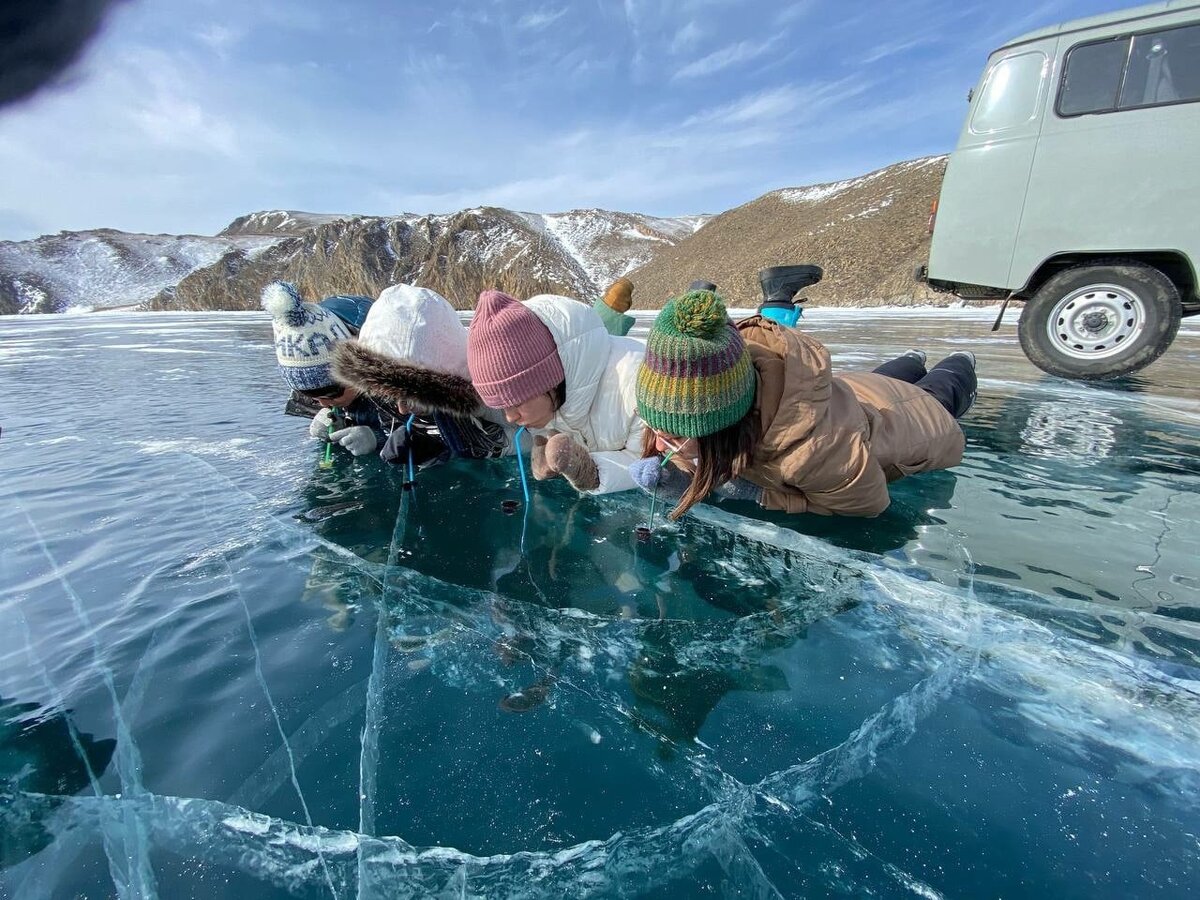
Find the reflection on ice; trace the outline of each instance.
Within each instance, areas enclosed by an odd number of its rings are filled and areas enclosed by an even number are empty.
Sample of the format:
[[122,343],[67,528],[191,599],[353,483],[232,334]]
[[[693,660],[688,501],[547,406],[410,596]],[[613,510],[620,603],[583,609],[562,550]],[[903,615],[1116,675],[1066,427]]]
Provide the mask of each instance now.
[[1086,418],[1080,415],[1077,403],[1052,401],[1044,401],[1036,404],[1020,435],[1026,452],[1032,456],[1057,457],[1075,461],[1082,465],[1094,465],[1111,456],[1117,444],[1117,430],[1122,424],[1120,418],[1100,410],[1090,410]]
[[45,849],[54,839],[43,819],[24,815],[10,807],[17,793],[36,793],[54,796],[68,796],[95,786],[98,773],[103,773],[110,763],[116,746],[114,739],[100,739],[79,731],[69,710],[47,710],[34,703],[24,703],[0,697],[0,810],[0,868],[7,868]]

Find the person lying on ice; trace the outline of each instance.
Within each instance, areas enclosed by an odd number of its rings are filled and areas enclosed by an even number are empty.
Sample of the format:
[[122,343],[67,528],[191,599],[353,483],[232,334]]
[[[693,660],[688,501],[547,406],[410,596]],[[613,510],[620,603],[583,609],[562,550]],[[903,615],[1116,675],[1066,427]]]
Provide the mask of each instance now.
[[[977,389],[973,354],[953,353],[927,373],[923,354],[912,351],[872,372],[833,376],[828,350],[812,337],[759,316],[730,324],[723,301],[715,293],[695,290],[668,302],[652,327],[636,383],[637,407],[646,424],[643,459],[631,466],[631,476],[642,488],[680,499],[670,518],[676,519],[715,490],[727,497],[755,500],[767,509],[855,516],[877,516],[889,506],[888,482],[903,476],[958,465],[964,448],[964,435],[956,420],[971,407]],[[668,450],[672,466],[660,466]]]
[[[393,430],[381,456],[400,463],[406,458],[407,416],[415,413],[411,434],[417,466],[453,457],[481,459],[511,453],[515,426],[507,426],[503,414],[487,408],[471,384],[467,363],[467,331],[449,301],[431,289],[401,284],[386,289],[371,308],[357,340],[342,341],[334,351],[334,376],[341,382],[395,408],[401,417],[400,426]],[[636,320],[625,314],[631,306],[633,284],[623,277],[616,282],[592,306],[611,333],[624,335]]]
[[[449,301],[431,289],[400,283],[384,290],[369,312],[357,339],[340,342],[334,353],[334,375],[340,382],[395,408],[400,417],[381,455],[390,462],[406,461],[408,443],[412,443],[415,464],[423,466],[451,458],[487,459],[511,452],[511,435],[507,434],[501,416],[487,415],[470,381],[467,366],[467,330]],[[415,416],[411,429],[406,427],[409,415]]]
[[262,307],[271,315],[278,368],[286,384],[298,394],[322,407],[309,425],[309,435],[315,439],[340,445],[357,457],[373,453],[385,437],[385,428],[377,409],[359,390],[338,383],[331,370],[332,353],[338,343],[352,338],[371,303],[369,298],[338,295],[316,304],[304,302],[297,288],[289,282],[277,281],[265,286],[261,299]]
[[579,492],[610,493],[635,487],[627,467],[640,455],[643,426],[635,411],[634,385],[645,347],[640,341],[610,334],[597,311],[569,297],[538,295],[522,303],[501,291],[482,291],[468,332],[467,359],[472,383],[486,406],[502,411],[509,424],[524,427],[536,436],[531,468],[536,478],[565,477]]

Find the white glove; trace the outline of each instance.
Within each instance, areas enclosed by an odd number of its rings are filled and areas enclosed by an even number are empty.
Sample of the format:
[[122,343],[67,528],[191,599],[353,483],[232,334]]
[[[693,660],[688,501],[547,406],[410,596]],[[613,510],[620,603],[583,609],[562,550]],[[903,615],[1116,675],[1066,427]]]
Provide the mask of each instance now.
[[332,414],[330,408],[322,408],[316,415],[311,422],[309,428],[310,437],[321,440],[327,440],[328,436],[328,431],[332,421]]
[[373,430],[367,426],[352,426],[334,432],[328,436],[331,442],[339,444],[344,447],[357,457],[371,453],[377,448],[377,438]]

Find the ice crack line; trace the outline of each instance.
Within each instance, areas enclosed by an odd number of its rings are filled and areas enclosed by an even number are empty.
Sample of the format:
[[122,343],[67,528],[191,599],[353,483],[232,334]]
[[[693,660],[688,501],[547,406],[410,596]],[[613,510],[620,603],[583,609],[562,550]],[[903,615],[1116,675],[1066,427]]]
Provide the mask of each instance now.
[[[755,815],[798,816],[820,796],[829,794],[873,769],[882,750],[904,744],[915,732],[919,723],[952,689],[969,665],[963,657],[977,656],[972,640],[945,659],[928,677],[872,715],[839,746],[748,787],[721,771],[713,760],[695,761],[713,776],[711,787],[719,786],[715,803],[665,828],[616,836],[605,842],[586,842],[573,850],[611,862],[623,855],[629,840],[636,846],[649,841],[658,853],[674,856],[678,849],[676,838],[688,833],[707,836],[708,850],[714,853],[717,843],[727,843],[729,830],[752,826]],[[619,698],[598,693],[562,677],[559,683],[591,698],[617,718],[629,718]],[[367,860],[360,842],[355,862],[361,891],[369,868],[386,863],[397,868],[394,874],[402,877],[407,868],[399,858],[392,862],[385,853]],[[551,882],[567,876],[572,865],[558,865],[555,858],[542,854],[518,854],[519,858],[536,863]],[[464,891],[466,882],[490,881],[491,865],[462,856]],[[390,566],[384,574],[385,592],[390,596],[397,586],[415,587],[414,576]],[[749,876],[769,897],[771,886],[743,870],[748,861],[739,850],[724,859],[724,865]],[[421,590],[406,590],[403,604],[435,612],[435,603],[422,596]],[[359,766],[363,789],[371,783],[366,773],[375,763],[369,760],[369,740],[364,729],[363,759]],[[478,620],[463,624],[465,629],[486,640],[490,636]],[[361,790],[364,811],[373,803],[373,791]],[[654,884],[666,873],[642,872]],[[389,603],[383,602],[380,616],[389,615]],[[477,592],[482,599],[495,596],[489,592]],[[373,661],[373,675],[379,664],[378,655]],[[544,667],[531,658],[535,670]],[[616,871],[608,876],[623,880]],[[376,696],[369,684],[368,696]],[[370,821],[363,815],[359,824]]]
[[[40,530],[28,511],[22,508],[22,512],[55,577],[71,602],[76,617],[91,645],[93,664],[102,677],[111,701],[117,736],[116,768],[123,792],[135,796],[144,792],[140,782],[141,759],[121,709],[112,671],[103,661],[90,618],[82,601],[49,548]],[[110,828],[104,827],[105,848],[110,864],[110,873],[120,896],[135,898],[153,898],[157,896],[156,882],[150,865],[145,835],[137,816],[121,813],[122,832],[119,847],[115,846]],[[72,725],[70,731],[75,749],[80,755],[87,770],[93,790],[99,797],[101,792],[95,775]],[[22,613],[30,655],[36,656],[28,623]],[[52,686],[47,666],[38,658],[43,677],[48,687]],[[56,688],[52,688],[56,695],[63,697]],[[65,698],[62,702],[65,715]]]
[[[253,650],[255,675],[268,705],[277,731],[287,756],[290,779],[298,798],[307,824],[312,828],[313,822],[308,804],[298,779],[294,755],[287,735],[283,727],[277,706],[267,683],[262,667],[261,653],[251,614],[227,556],[222,550],[219,555],[232,591],[240,604],[245,617],[248,636]],[[327,886],[334,900],[340,900],[336,889],[323,852],[319,846],[316,851]],[[202,495],[205,519],[211,524],[206,493]]]

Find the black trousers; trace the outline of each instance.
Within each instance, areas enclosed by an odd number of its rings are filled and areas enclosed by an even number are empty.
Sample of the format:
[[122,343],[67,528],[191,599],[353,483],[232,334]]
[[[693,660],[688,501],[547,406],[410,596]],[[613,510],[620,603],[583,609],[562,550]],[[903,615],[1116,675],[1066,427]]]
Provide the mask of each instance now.
[[889,361],[874,369],[874,373],[883,375],[912,384],[924,390],[940,402],[956,420],[969,410],[976,397],[977,385],[976,373],[968,359],[962,356],[952,356],[942,360],[929,371],[916,357],[905,355]]

